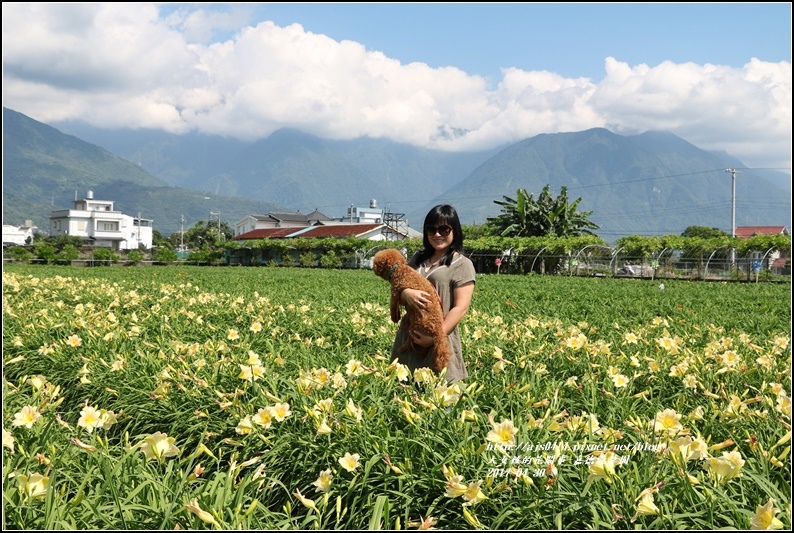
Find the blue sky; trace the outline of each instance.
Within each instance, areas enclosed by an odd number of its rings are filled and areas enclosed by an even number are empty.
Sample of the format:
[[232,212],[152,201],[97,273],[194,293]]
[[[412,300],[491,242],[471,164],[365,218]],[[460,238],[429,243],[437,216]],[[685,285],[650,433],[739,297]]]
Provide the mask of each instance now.
[[405,63],[420,61],[432,67],[455,66],[469,73],[499,79],[501,67],[516,67],[526,70],[548,70],[569,77],[585,76],[597,81],[604,77],[604,61],[609,55],[627,63],[656,65],[664,61],[710,63],[741,67],[753,57],[772,62],[791,61],[791,3],[663,3],[659,4],[589,3],[397,3],[327,4],[261,4],[253,9],[254,19],[269,19],[283,26],[298,22],[308,31],[325,34],[337,40],[354,40]]
[[566,4],[246,3],[200,4],[114,3],[5,3],[3,9],[3,105],[47,124],[78,120],[103,128],[151,128],[176,133],[194,131],[255,141],[285,126],[325,138],[346,139],[368,136],[441,150],[466,151],[495,148],[543,133],[570,132],[602,126],[622,135],[654,130],[670,131],[702,149],[728,152],[749,167],[791,169],[791,5],[787,3],[634,4],[570,3]]

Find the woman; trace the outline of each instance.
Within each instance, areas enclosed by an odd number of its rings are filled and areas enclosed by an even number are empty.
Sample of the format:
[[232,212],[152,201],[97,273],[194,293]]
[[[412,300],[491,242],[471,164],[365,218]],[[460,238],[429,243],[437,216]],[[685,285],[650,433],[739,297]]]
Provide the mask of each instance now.
[[[430,210],[424,219],[423,234],[423,249],[414,254],[408,263],[433,284],[441,299],[444,317],[444,330],[448,336],[452,352],[446,372],[446,380],[453,382],[466,378],[468,374],[463,359],[458,324],[468,311],[475,285],[475,269],[470,259],[462,255],[463,243],[463,234],[457,211],[451,205],[438,205]],[[404,345],[409,335],[414,345],[427,348],[433,344],[433,337],[411,329],[404,316],[398,329],[392,351],[392,357],[412,370],[430,366],[429,357],[421,356],[411,349],[399,354],[398,349]],[[423,291],[405,288],[401,295],[402,302],[417,309],[424,309],[430,303],[429,294]]]

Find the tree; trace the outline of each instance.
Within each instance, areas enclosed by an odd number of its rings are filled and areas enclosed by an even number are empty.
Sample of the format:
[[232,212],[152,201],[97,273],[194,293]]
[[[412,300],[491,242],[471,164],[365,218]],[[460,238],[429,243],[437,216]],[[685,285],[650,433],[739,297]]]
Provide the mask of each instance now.
[[44,240],[53,246],[58,254],[60,252],[68,245],[72,245],[71,246],[78,249],[82,247],[84,243],[81,237],[72,235],[58,234],[60,235],[47,237]]
[[127,253],[127,259],[135,264],[137,264],[144,260],[145,256],[144,252],[140,250],[132,250]]
[[153,229],[152,234],[152,248],[156,248],[164,246],[171,247],[171,242],[166,238],[157,230]]
[[158,262],[169,263],[177,261],[178,257],[177,253],[174,250],[167,246],[164,245],[156,248],[155,255]]
[[79,255],[79,251],[74,245],[70,244],[65,244],[60,252],[56,255],[55,259],[60,262],[69,263],[74,260],[78,259]]
[[96,247],[93,252],[93,259],[100,261],[109,261],[115,263],[119,261],[119,256],[114,253],[112,249],[103,247]]
[[485,224],[473,225],[463,225],[462,228],[466,240],[475,239],[488,236],[494,234],[493,229],[486,222]]
[[680,236],[687,237],[714,238],[715,237],[728,236],[728,234],[714,227],[710,228],[705,226],[700,226],[694,225],[692,226],[688,226]]
[[503,195],[503,201],[493,201],[498,205],[502,206],[502,213],[496,217],[487,219],[487,223],[493,227],[496,233],[502,236],[529,236],[540,235],[538,222],[538,204],[525,189],[519,188],[515,199]]
[[543,189],[537,200],[523,188],[517,190],[516,199],[504,195],[502,200],[493,202],[503,207],[500,216],[487,219],[487,223],[497,235],[508,237],[555,236],[563,237],[587,235],[594,235],[592,230],[599,229],[598,225],[588,219],[592,211],[578,211],[577,207],[581,201],[581,197],[569,204],[567,188],[563,186],[559,195],[556,199],[552,197],[548,183]]
[[28,261],[33,255],[31,251],[22,246],[12,246],[9,248],[4,250],[4,255],[8,254],[12,258],[17,261],[22,261],[20,262]]
[[55,259],[56,253],[55,247],[45,241],[43,241],[34,246],[34,253],[38,259],[43,259],[47,263],[51,262]]
[[[186,230],[182,239],[186,246],[193,249],[206,247],[212,249],[222,247],[223,243],[231,239],[234,234],[227,222],[223,221],[220,224],[220,235],[217,223],[210,224],[200,219],[192,228]],[[180,241],[180,237],[179,233],[173,233],[170,239],[173,245],[177,245]]]

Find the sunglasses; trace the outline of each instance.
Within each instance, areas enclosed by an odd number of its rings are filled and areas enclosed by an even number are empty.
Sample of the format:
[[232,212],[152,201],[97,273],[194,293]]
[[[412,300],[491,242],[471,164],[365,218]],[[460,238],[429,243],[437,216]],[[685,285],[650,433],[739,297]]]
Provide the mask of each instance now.
[[428,235],[435,235],[437,232],[440,236],[444,237],[448,236],[452,232],[452,227],[448,225],[442,225],[438,226],[425,226],[425,230]]

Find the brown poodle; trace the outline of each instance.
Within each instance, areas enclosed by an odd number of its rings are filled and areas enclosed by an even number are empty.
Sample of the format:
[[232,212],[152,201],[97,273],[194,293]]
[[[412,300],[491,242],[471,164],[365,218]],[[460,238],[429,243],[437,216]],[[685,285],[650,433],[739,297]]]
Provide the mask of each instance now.
[[[403,290],[407,288],[420,290],[429,294],[431,301],[427,309],[423,310],[415,310],[410,306],[406,306],[406,311],[409,327],[414,327],[423,332],[432,336],[435,340],[432,366],[439,372],[446,367],[451,353],[447,337],[443,330],[443,309],[435,287],[425,278],[409,265],[403,255],[397,249],[384,249],[375,254],[373,261],[373,271],[380,277],[390,282],[391,286],[390,311],[393,322],[398,322],[400,318],[400,297]],[[410,338],[398,351],[401,353],[413,347]],[[419,347],[414,347],[416,352],[421,355],[426,355],[427,348]]]

